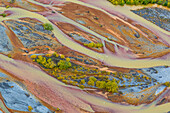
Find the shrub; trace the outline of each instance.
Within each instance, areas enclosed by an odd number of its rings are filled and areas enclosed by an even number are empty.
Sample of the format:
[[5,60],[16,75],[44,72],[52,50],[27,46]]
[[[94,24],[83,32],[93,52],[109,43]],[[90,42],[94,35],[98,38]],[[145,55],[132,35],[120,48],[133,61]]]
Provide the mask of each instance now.
[[31,55],[32,60],[33,59],[37,58],[37,56],[35,55]]
[[162,3],[162,0],[160,0],[156,3],[159,5],[163,4]]
[[51,54],[46,54],[46,57],[51,57],[53,55]]
[[59,80],[63,80],[65,78],[60,76],[56,78]]
[[91,80],[95,82],[98,80],[94,77],[89,77],[89,80]]
[[79,85],[79,88],[84,89],[84,85]]
[[95,85],[93,84],[95,84],[93,80],[89,80],[88,83],[88,85],[93,86]]
[[66,58],[66,62],[67,60],[69,63],[70,59],[71,58]]
[[33,110],[32,106],[28,106],[28,111],[32,112],[31,111]]
[[60,109],[58,108],[55,110],[60,111]]
[[11,6],[7,5],[6,8],[9,8]]
[[108,81],[106,84],[106,89],[108,92],[117,93],[118,91],[118,86],[116,82],[114,81],[116,80],[111,80],[113,81]]
[[169,1],[165,1],[163,4],[163,6],[167,6],[168,2]]
[[55,57],[59,57],[59,53],[58,55],[55,51],[52,55]]
[[56,56],[57,53],[55,52],[51,55]]
[[6,17],[8,15],[6,13],[2,13],[1,15],[0,13],[0,16]]
[[59,69],[64,70],[62,69],[67,69],[71,67],[71,63],[67,61],[63,60],[60,60],[58,63]]
[[96,43],[92,42],[88,44],[84,44],[84,46],[86,46],[92,48],[92,47],[99,48],[103,47],[103,44],[101,43]]
[[53,31],[51,30],[53,30],[53,26],[51,24],[47,23],[43,24],[44,29],[47,30]]
[[170,8],[170,2],[169,0],[167,4],[168,8]]
[[96,87],[101,88],[99,89],[104,89],[106,84],[106,82],[104,81],[97,81],[96,83]]
[[164,84],[165,86],[170,87],[170,82],[165,82]]
[[85,80],[83,78],[80,82],[80,84],[85,84]]
[[66,57],[62,54],[61,53],[60,58],[64,59]]
[[13,56],[10,54],[8,54],[8,57],[11,58]]

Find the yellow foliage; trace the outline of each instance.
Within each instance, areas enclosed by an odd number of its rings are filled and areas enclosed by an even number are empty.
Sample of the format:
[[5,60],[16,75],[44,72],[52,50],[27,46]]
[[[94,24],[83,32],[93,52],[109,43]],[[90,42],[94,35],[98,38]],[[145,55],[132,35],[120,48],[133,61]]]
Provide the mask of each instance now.
[[51,54],[46,54],[46,57],[51,57],[53,55]]
[[11,6],[7,5],[6,8],[9,8]]
[[38,56],[35,55],[31,55],[31,58],[34,59]]
[[60,56],[63,60],[65,57],[62,53]]
[[44,58],[40,55],[39,54],[38,59],[42,60]]
[[66,58],[66,62],[67,60],[69,63],[70,59],[71,58]]
[[61,109],[57,108],[57,112],[58,111]]
[[28,111],[32,111],[34,109],[30,106],[28,106]]

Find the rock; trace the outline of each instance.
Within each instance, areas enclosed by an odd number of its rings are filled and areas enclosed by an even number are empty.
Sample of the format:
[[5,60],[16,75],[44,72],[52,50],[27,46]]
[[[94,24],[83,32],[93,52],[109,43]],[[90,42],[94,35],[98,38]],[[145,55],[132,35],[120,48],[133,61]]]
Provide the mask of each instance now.
[[44,46],[57,47],[57,44],[60,45],[55,41],[51,39],[56,37],[54,35],[51,31],[48,30],[45,30],[42,24],[38,24],[29,22],[30,21],[16,20],[18,21],[14,20],[6,20],[5,23],[14,33],[19,39],[21,41],[25,48],[31,48],[37,46]]
[[[28,106],[31,106],[33,108],[32,112],[47,113],[52,113],[48,108],[44,106],[31,94],[27,91],[25,90],[17,84],[11,81],[4,80],[0,82],[0,91],[4,100],[5,103],[8,108],[21,111],[28,111]],[[2,75],[1,73],[0,75]]]
[[[153,7],[155,8],[146,8],[140,9],[135,11],[136,10],[132,10],[132,12],[135,12],[134,13],[139,15],[146,19],[146,20],[150,21],[160,27],[168,31],[170,31],[170,24],[169,20],[170,22],[170,18],[169,14],[170,16],[170,11],[165,9],[159,8]],[[153,37],[156,39],[157,39],[157,37]]]
[[48,108],[41,106],[37,106],[35,109],[36,112],[45,113],[50,113]]
[[6,28],[2,25],[0,23],[0,52],[5,53],[9,51],[12,51],[13,49],[13,47],[9,38],[6,33]]
[[6,75],[0,72],[0,77],[8,77]]

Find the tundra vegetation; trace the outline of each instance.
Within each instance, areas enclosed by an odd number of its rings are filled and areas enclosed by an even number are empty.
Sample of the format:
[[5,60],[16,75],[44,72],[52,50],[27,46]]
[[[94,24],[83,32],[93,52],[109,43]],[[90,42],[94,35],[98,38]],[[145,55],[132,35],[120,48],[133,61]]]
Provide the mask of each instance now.
[[169,8],[170,8],[170,1],[166,0],[107,0],[110,1],[112,4],[117,5],[122,5],[123,7],[124,4],[133,5],[143,5],[152,4],[156,4],[166,6]]

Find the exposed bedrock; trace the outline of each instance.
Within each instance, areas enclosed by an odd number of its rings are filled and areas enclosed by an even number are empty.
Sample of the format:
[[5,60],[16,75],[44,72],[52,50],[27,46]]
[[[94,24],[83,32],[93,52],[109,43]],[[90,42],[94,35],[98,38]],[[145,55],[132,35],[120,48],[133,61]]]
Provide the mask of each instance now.
[[6,53],[13,50],[13,47],[9,38],[6,32],[6,27],[4,27],[1,23],[0,26],[0,52],[5,53]]

